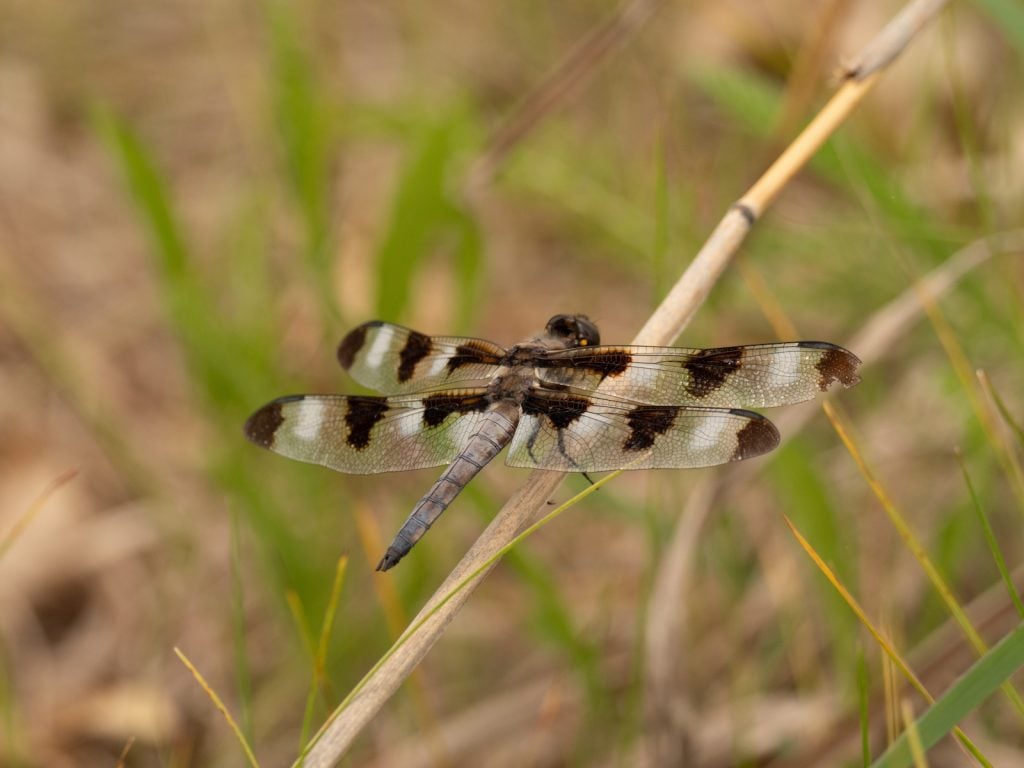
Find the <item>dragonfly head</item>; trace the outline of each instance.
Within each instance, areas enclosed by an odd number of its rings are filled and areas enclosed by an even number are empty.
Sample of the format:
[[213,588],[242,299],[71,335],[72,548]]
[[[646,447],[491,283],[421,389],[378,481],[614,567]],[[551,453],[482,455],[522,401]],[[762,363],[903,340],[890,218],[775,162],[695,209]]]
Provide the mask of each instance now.
[[600,344],[600,334],[595,324],[583,315],[576,315],[558,314],[549,320],[546,327],[548,334],[556,338],[567,341],[570,345],[575,347],[594,346]]

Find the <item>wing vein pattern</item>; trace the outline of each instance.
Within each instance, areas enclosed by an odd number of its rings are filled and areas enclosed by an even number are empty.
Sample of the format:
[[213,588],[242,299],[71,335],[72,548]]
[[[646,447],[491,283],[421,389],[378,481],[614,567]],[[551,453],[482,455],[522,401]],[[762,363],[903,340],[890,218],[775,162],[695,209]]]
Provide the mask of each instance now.
[[452,462],[485,419],[486,389],[476,388],[449,391],[426,396],[395,396],[391,397],[314,395],[284,397],[271,402],[252,415],[246,425],[246,433],[254,442],[283,455],[305,462],[322,465],[345,473],[370,474],[444,465]]
[[597,394],[581,396],[568,391],[548,391],[537,388],[528,397],[506,461],[510,466],[533,467],[566,472],[587,472],[623,469],[682,468],[705,467],[753,457],[771,451],[779,442],[779,432],[768,419],[754,412],[741,409],[648,404]]
[[429,336],[396,324],[372,321],[355,328],[339,344],[337,354],[339,362],[358,383],[384,394],[402,394],[488,381],[494,376],[507,353],[506,348],[482,339],[446,336]]
[[852,387],[859,379],[855,371],[861,361],[842,347],[826,342],[800,341],[707,349],[630,346],[612,346],[558,350],[544,353],[538,362],[538,372],[542,380],[584,391],[600,388],[600,393],[650,404],[685,405],[720,408],[741,407],[769,407],[806,401],[837,383]]

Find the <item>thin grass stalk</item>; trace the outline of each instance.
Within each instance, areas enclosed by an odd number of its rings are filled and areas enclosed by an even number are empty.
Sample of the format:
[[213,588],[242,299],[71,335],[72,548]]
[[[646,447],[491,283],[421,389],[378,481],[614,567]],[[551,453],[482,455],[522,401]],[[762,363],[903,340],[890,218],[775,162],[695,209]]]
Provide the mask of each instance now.
[[[681,685],[678,648],[682,646],[687,604],[684,598],[690,587],[700,533],[713,508],[734,488],[741,487],[761,468],[755,463],[741,463],[703,477],[694,487],[665,548],[653,580],[645,634],[646,656],[645,684],[648,751],[660,756],[661,762],[678,762],[686,744],[690,707]],[[865,369],[879,362],[924,314],[920,296],[923,291],[937,301],[963,278],[989,261],[994,254],[1024,252],[1024,230],[1012,230],[969,243],[870,317],[859,332],[844,343],[860,355]],[[792,325],[759,274],[750,264],[740,261],[745,279],[765,314],[780,328]],[[790,408],[776,419],[785,443],[794,437],[819,409],[815,402]]]
[[[881,482],[876,476],[847,427],[845,419],[831,403],[825,402],[823,407],[828,418],[856,464],[862,476],[877,499],[902,540],[919,563],[935,589],[979,656],[987,652],[988,647],[957,600],[949,585],[933,563],[925,548],[916,536]],[[1005,682],[1001,688],[1020,716],[1024,718],[1024,701],[1010,682]]]
[[863,766],[869,766],[871,757],[870,744],[870,713],[869,704],[870,700],[869,691],[870,680],[867,662],[863,652],[863,647],[858,647],[856,677],[858,700],[858,723],[860,727],[860,736],[861,758]]
[[18,516],[9,530],[0,537],[0,558],[2,558],[24,531],[39,514],[53,494],[76,477],[79,469],[72,469],[66,471],[49,483],[46,487],[33,501],[23,513]]
[[[965,671],[977,657],[953,619],[948,617],[945,622],[905,654],[911,667],[930,690],[948,684],[951,670]],[[845,764],[863,738],[861,718],[854,712],[836,713],[833,726],[814,739],[800,745],[800,751],[773,763],[773,768],[808,768]],[[1002,636],[1012,632],[1020,625],[1020,619],[1001,582],[996,582],[973,599],[966,608],[974,623],[989,635]],[[871,720],[883,727],[887,706],[887,700],[885,691],[876,691],[870,697],[868,707]],[[1010,575],[1018,590],[1024,586],[1024,566],[1020,566]],[[887,656],[880,657],[886,663]]]
[[986,514],[982,507],[977,495],[962,452],[957,449],[956,454],[972,504],[985,538],[988,547],[1002,579],[1006,585],[1008,594],[1023,621],[1024,619],[1024,605],[1013,581],[1001,548]]
[[927,763],[924,751],[917,728],[911,703],[907,699],[902,699],[900,708],[903,725],[905,731],[908,735],[910,746],[915,768],[927,768]]
[[322,691],[319,684],[316,654],[312,646],[312,638],[305,612],[297,594],[289,589],[285,596],[288,607],[299,634],[303,647],[310,662],[311,670],[309,687],[307,691],[305,705],[299,739],[299,748],[306,742],[312,725],[318,691]]
[[942,346],[951,362],[972,407],[994,452],[1001,467],[1008,478],[1020,511],[1024,514],[1024,473],[1011,448],[1001,437],[994,413],[982,395],[966,353],[941,308],[927,296],[922,296],[921,300]]
[[[827,416],[853,457],[862,474],[902,539],[917,559],[936,590],[978,654],[983,655],[988,649],[977,630],[973,626],[952,592],[884,488],[880,480],[876,477],[850,436],[850,432],[837,409],[827,402],[822,404]],[[933,324],[968,393],[969,397],[990,441],[994,443],[1002,465],[1009,476],[1016,492],[1020,487],[1021,471],[1015,455],[1005,442],[999,439],[991,409],[985,407],[967,375],[968,364],[964,353],[937,302],[935,295],[921,283],[916,281],[911,287],[918,302]],[[765,313],[778,333],[787,336],[798,335],[792,323],[753,270],[747,269],[745,273]],[[1002,688],[1017,712],[1024,716],[1024,703],[1015,688],[1008,681]],[[1004,564],[999,569],[1011,587],[1011,597],[1019,603],[1019,598],[1010,581]],[[985,531],[991,534],[987,521],[979,509]],[[1003,563],[997,547],[994,551],[999,565]],[[974,495],[964,466],[965,475],[973,499]],[[982,376],[981,384],[983,392],[986,381]]]
[[995,405],[998,411],[1006,424],[1011,430],[1017,441],[1019,447],[1024,447],[1024,430],[1010,412],[1004,401],[992,384],[987,374],[983,369],[976,370],[976,376],[983,392]]
[[315,667],[318,684],[327,696],[331,691],[331,685],[326,673],[327,656],[331,634],[336,616],[347,571],[348,559],[347,555],[342,555],[338,560],[332,585],[319,637],[315,660]]
[[174,652],[180,660],[192,674],[200,686],[211,700],[215,707],[219,710],[238,740],[242,749],[251,768],[259,768],[259,764],[251,747],[229,710],[212,687],[208,683],[204,677],[185,654],[179,648],[175,647]]
[[[853,439],[847,424],[837,408],[826,401],[822,406],[830,421],[854,459],[864,478],[876,496],[902,539],[920,564],[952,615],[959,624],[979,655],[984,655],[988,648],[960,605],[950,588],[886,490],[880,479],[876,476]],[[924,311],[937,331],[962,380],[971,378],[966,374],[968,365],[963,351],[932,293],[915,281],[911,287]],[[1020,478],[1020,467],[1005,441],[999,439],[993,415],[982,403],[981,399],[969,380],[964,382],[975,410],[982,419],[989,440],[999,443],[995,447],[1007,472],[1015,466],[1018,474],[1011,473],[1011,483]],[[762,307],[777,333],[783,336],[798,336],[796,328],[762,282],[754,281],[753,287]],[[1024,701],[1008,681],[1002,689],[1019,713],[1024,717]]]
[[[883,651],[880,659],[881,665],[883,694],[882,698],[884,710],[885,733],[887,746],[894,742],[899,732],[898,723],[896,719],[896,708],[897,694],[899,683],[896,674],[896,667],[891,657]],[[886,636],[891,633],[885,631]]]
[[[441,595],[430,609],[423,609],[417,618],[340,704],[332,715],[335,719],[355,702],[366,686],[372,683],[376,674],[392,659],[400,655],[422,629],[451,602],[468,591],[477,582],[513,547],[559,516],[566,510],[596,491],[619,475],[624,470],[617,470],[603,477],[515,535],[455,583],[449,591],[434,593]],[[317,739],[328,732],[332,721],[330,718],[314,739]],[[296,766],[308,766],[307,755],[302,754],[296,762]],[[317,742],[310,745],[314,749]]]
[[[252,709],[253,696],[252,673],[247,642],[246,588],[247,584],[242,568],[242,550],[241,533],[237,510],[232,508],[230,518],[231,615],[231,631],[233,650],[235,685],[242,731],[252,740],[254,736]],[[304,719],[303,726],[308,731]]]
[[[846,72],[846,80],[822,110],[749,191],[731,207],[681,277],[635,338],[635,344],[664,345],[676,338],[696,312],[755,223],[781,191],[878,82],[882,70],[897,58],[922,25],[943,7],[948,0],[918,0],[909,4],[880,34]],[[536,471],[504,507],[414,620],[416,631],[400,648],[389,651],[363,686],[353,693],[343,717],[331,716],[307,754],[303,764],[317,768],[335,765],[355,738],[424,657],[496,562],[492,560],[542,509],[563,478],[560,473]],[[457,593],[451,591],[465,581]]]
[[127,758],[129,753],[135,742],[135,736],[129,736],[126,741],[118,758],[115,768],[124,768],[127,764]]
[[327,657],[331,632],[334,624],[349,559],[345,554],[338,559],[316,649],[312,658],[310,687],[307,695],[305,711],[299,743],[300,747],[307,742],[312,722],[313,710],[317,695],[321,694],[327,707],[335,698],[330,680],[326,673]]
[[[786,523],[796,540],[854,613],[862,624],[869,632],[894,666],[928,704],[933,704],[935,699],[885,634],[871,621],[862,607],[791,521],[788,517],[784,517]],[[961,745],[975,757],[980,757],[977,748],[960,728],[954,728],[954,734]],[[893,691],[898,680],[893,680]],[[982,758],[983,764],[987,765],[987,761]]]

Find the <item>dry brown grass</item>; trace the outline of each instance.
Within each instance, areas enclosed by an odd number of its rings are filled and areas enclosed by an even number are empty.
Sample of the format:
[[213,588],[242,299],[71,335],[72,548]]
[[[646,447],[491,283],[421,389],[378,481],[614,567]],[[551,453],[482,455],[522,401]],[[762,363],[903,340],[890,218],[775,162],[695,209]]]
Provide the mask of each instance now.
[[[89,111],[102,102],[131,123],[165,173],[191,258],[224,315],[266,312],[280,356],[280,382],[252,382],[245,411],[280,393],[273,386],[340,391],[330,341],[373,312],[374,258],[414,136],[465,102],[474,130],[452,186],[485,151],[470,195],[488,246],[474,328],[454,328],[452,264],[437,247],[401,320],[429,332],[468,331],[507,342],[525,335],[555,311],[589,311],[609,341],[626,340],[650,315],[652,291],[673,279],[781,136],[759,136],[701,76],[721,71],[755,73],[808,116],[831,88],[807,61],[842,66],[897,8],[850,4],[826,25],[808,4],[782,0],[753,8],[715,3],[661,4],[651,23],[603,46],[615,56],[585,70],[590,81],[544,111],[533,132],[513,131],[514,141],[483,142],[549,69],[616,9],[582,2],[560,7],[309,2],[296,6],[297,27],[328,105],[332,162],[325,171],[332,228],[329,282],[346,322],[319,311],[317,287],[301,267],[305,220],[284,172],[281,134],[271,118],[270,35],[259,7],[239,3],[0,2],[0,422],[0,536],[11,529],[52,480],[77,467],[79,477],[54,492],[0,559],[3,702],[0,763],[47,766],[115,765],[130,738],[125,765],[239,765],[242,752],[171,649],[181,646],[251,735],[263,766],[288,764],[297,752],[309,667],[285,604],[285,588],[295,588],[315,629],[338,553],[352,551],[327,672],[335,693],[318,696],[315,726],[387,647],[387,629],[355,531],[351,499],[370,507],[387,535],[430,475],[358,481],[292,470],[243,446],[205,401],[182,339],[166,311],[151,241]],[[622,479],[530,541],[526,554],[492,574],[424,665],[420,703],[399,699],[382,710],[355,744],[354,760],[375,765],[639,765],[650,759],[641,702],[662,694],[671,734],[685,732],[698,765],[733,765],[744,757],[790,765],[836,764],[825,743],[857,753],[849,669],[835,663],[836,619],[777,515],[792,501],[793,464],[808,460],[852,542],[857,590],[910,646],[931,635],[918,660],[936,682],[967,664],[906,554],[820,418],[794,454],[720,497],[722,478],[702,472]],[[1013,566],[1020,563],[1019,514],[955,387],[935,336],[892,324],[870,333],[861,326],[911,281],[970,240],[1021,225],[1020,152],[1024,110],[1008,71],[1020,61],[987,19],[960,8],[889,72],[846,131],[857,149],[803,175],[787,192],[747,251],[804,334],[840,340],[862,330],[855,352],[874,345],[881,365],[850,400],[862,441],[929,544],[944,552],[963,600],[985,593],[996,577],[971,527],[958,522],[964,492],[949,449],[965,444]],[[1021,269],[1013,260],[996,259],[946,305],[964,342],[1017,414],[1021,412],[1019,342],[1001,318],[1020,316]],[[523,480],[497,466],[484,473],[476,499],[460,501],[392,578],[405,611],[414,615],[484,525],[471,509],[493,511]],[[307,592],[214,469],[226,457],[254,468],[258,494],[280,503],[324,590]],[[756,342],[772,337],[747,289],[729,273],[689,330],[692,344]],[[995,705],[970,725],[997,766],[1021,758],[1014,714]],[[258,279],[232,253],[269,253],[275,306],[246,307],[243,289]],[[885,209],[856,164],[865,150],[914,209]],[[539,505],[554,493],[554,484],[529,488]],[[686,322],[677,316],[658,332],[666,340]],[[1007,616],[990,596],[984,614]],[[635,661],[647,638],[646,673]],[[288,503],[302,483],[301,510]]]

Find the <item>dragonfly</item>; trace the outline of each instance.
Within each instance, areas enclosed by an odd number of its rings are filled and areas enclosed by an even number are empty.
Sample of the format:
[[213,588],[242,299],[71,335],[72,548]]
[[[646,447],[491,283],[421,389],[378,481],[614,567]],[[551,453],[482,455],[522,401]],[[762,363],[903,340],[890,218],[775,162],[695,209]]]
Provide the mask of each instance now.
[[860,361],[850,350],[825,341],[796,341],[703,349],[626,345],[601,346],[598,327],[584,314],[555,314],[543,331],[507,348],[485,339],[427,335],[393,323],[372,320],[347,333],[337,348],[337,360],[356,382],[382,395],[307,394],[279,397],[251,414],[244,433],[255,444],[284,456],[351,474],[372,474],[448,465],[440,477],[415,506],[376,567],[380,572],[394,568],[438,519],[468,482],[507,446],[507,465],[577,474],[628,469],[689,468],[713,466],[763,455],[779,445],[780,433],[769,419],[749,409],[802,402],[837,385],[849,387],[857,384]]

